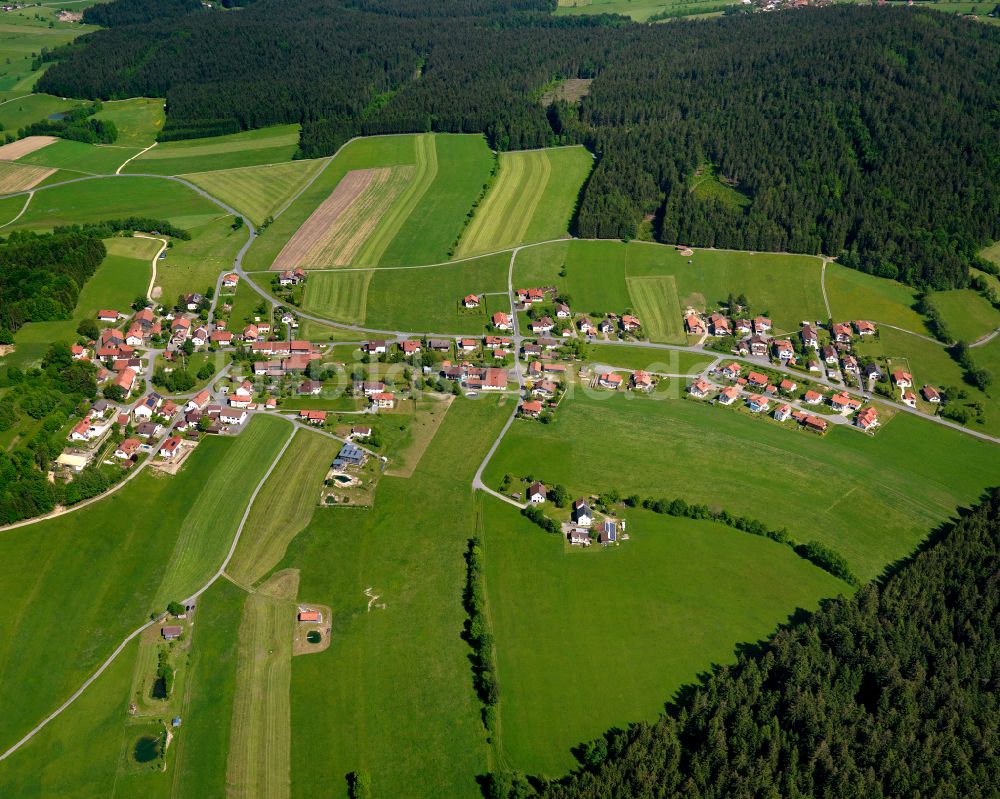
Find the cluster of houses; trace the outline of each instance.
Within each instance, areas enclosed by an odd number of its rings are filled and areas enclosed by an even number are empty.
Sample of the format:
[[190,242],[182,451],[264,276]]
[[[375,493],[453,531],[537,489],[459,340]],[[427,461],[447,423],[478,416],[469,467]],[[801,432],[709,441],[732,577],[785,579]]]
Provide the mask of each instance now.
[[[623,535],[626,527],[626,521],[608,517],[598,518],[588,501],[584,497],[573,501],[570,520],[562,526],[570,545],[588,547],[595,541],[602,546],[616,544]],[[547,501],[547,489],[543,483],[535,481],[528,489],[527,500],[530,505],[540,505]]]
[[[791,337],[775,337],[771,335],[773,325],[771,319],[762,316],[732,319],[719,312],[712,313],[707,319],[690,309],[684,317],[684,328],[690,335],[737,338],[735,351],[744,356],[770,357],[786,365],[798,365],[799,358]],[[877,326],[868,320],[857,320],[851,323],[833,323],[830,332],[830,343],[821,346],[817,327],[805,323],[798,333],[803,349],[813,351],[806,364],[809,371],[822,372],[825,367],[835,370],[839,367],[846,374],[866,377],[870,380],[881,379],[881,372],[875,364],[866,367],[864,375],[851,349],[856,336],[862,339],[877,335]]]
[[[892,381],[899,390],[901,402],[911,407],[916,408],[917,396],[913,391],[914,381],[912,374],[904,369],[892,371]],[[926,402],[936,405],[940,404],[942,400],[941,392],[933,385],[925,384],[920,391],[923,398]]]
[[[768,376],[734,361],[716,369],[714,374],[730,383],[717,392],[716,401],[726,407],[742,400],[752,413],[772,414],[774,419],[781,422],[791,419],[812,430],[825,433],[829,425],[828,421],[801,408],[793,407],[793,403],[809,406],[818,406],[826,403],[827,399],[822,393],[808,389],[801,393],[797,382],[787,378],[772,382]],[[865,431],[872,430],[879,425],[878,411],[870,406],[862,411],[863,401],[841,390],[828,399],[830,409],[845,416],[853,416],[854,425]],[[697,398],[707,398],[716,393],[717,387],[706,378],[698,378],[688,388],[688,393]]]
[[[546,336],[557,331],[560,336],[565,338],[572,335],[574,326],[584,336],[610,335],[618,331],[628,334],[636,334],[641,328],[641,321],[632,314],[619,315],[612,313],[595,324],[588,316],[582,314],[573,322],[575,315],[567,303],[556,301],[552,315],[547,314],[528,322],[528,328],[533,335]],[[523,311],[548,302],[556,293],[555,287],[519,289],[515,292],[515,311]],[[491,314],[490,323],[494,331],[503,332],[513,331],[513,321],[510,312],[498,311]],[[480,295],[470,294],[462,298],[461,305],[467,309],[479,309],[482,305],[483,299]]]
[[650,373],[642,370],[635,370],[629,375],[627,381],[622,373],[614,372],[599,373],[594,380],[594,386],[612,390],[629,390],[645,392],[651,392],[658,380]]

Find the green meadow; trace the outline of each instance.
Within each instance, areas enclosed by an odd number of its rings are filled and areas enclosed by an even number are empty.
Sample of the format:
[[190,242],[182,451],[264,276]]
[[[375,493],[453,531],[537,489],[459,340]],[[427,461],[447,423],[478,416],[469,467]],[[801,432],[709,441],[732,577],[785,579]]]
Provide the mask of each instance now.
[[916,299],[915,290],[897,281],[877,277],[833,263],[828,263],[825,275],[825,286],[833,319],[840,321],[863,319],[896,326],[916,333],[929,334],[923,317],[913,309]]
[[127,165],[125,172],[169,175],[175,175],[291,161],[297,148],[299,127],[296,123],[253,130],[223,136],[162,142]]
[[[293,541],[281,566],[301,569],[299,599],[332,606],[334,643],[326,651],[292,658],[292,797],[347,796],[346,773],[360,769],[371,773],[375,796],[480,796],[474,777],[487,771],[487,747],[468,660],[470,650],[460,636],[465,616],[460,602],[465,576],[463,553],[476,521],[469,481],[511,408],[509,401],[500,408],[496,398],[454,402],[411,478],[381,477],[374,510],[318,509],[310,526]],[[371,595],[379,597],[368,609]]]
[[327,164],[326,159],[318,159],[188,174],[183,177],[244,214],[256,225],[263,223],[266,218],[275,216],[289,203],[297,192]]
[[845,428],[833,428],[824,438],[694,401],[579,392],[572,400],[563,402],[553,424],[517,423],[512,427],[491,462],[483,480],[496,489],[504,474],[531,475],[548,483],[564,483],[575,495],[615,489],[622,493],[683,498],[757,518],[776,528],[786,527],[797,541],[816,539],[843,553],[862,580],[876,576],[888,563],[908,553],[958,505],[970,502],[1000,477],[1000,465],[990,444],[906,414],[899,414],[873,438]]
[[641,370],[665,374],[680,374],[689,375],[702,373],[713,360],[713,355],[685,351],[631,346],[611,343],[599,344],[588,345],[587,362],[622,369]]
[[637,22],[644,22],[656,14],[668,14],[672,17],[689,17],[719,14],[729,3],[724,0],[559,0],[555,15],[619,14],[630,17]]
[[21,211],[24,207],[27,197],[22,195],[19,195],[0,199],[0,226],[6,227]]
[[[82,104],[79,100],[64,99],[45,94],[30,94],[26,92],[23,96],[0,103],[0,123],[6,131],[15,131],[32,123],[44,120],[51,115],[61,113]],[[0,58],[3,58],[3,37],[5,32],[0,32]]]
[[[24,95],[30,93],[36,81],[49,65],[44,63],[40,69],[33,69],[35,59],[43,49],[50,50],[70,42],[82,34],[97,30],[94,26],[59,21],[56,16],[60,7],[81,11],[85,4],[72,0],[58,6],[28,5],[4,12],[0,24],[0,91]],[[18,126],[42,119],[51,111],[20,122]]]
[[43,230],[66,224],[93,222],[136,215],[168,220],[177,225],[185,228],[205,222],[224,213],[217,206],[182,184],[172,181],[143,177],[117,177],[113,178],[98,178],[36,191],[27,211],[16,223],[17,228]]
[[366,320],[367,294],[373,270],[343,271],[333,270],[312,272],[309,277],[304,291],[303,304],[304,309],[328,319],[344,323],[363,325]]
[[70,140],[59,140],[19,159],[17,163],[46,166],[83,174],[114,174],[118,167],[130,157],[141,151],[140,147],[94,145]]
[[653,721],[678,689],[715,664],[734,662],[736,644],[761,640],[798,608],[814,609],[821,598],[852,592],[849,586],[802,559],[782,545],[716,523],[661,516],[645,511],[625,511],[629,540],[616,547],[580,550],[542,531],[509,506],[485,495],[481,501],[488,608],[496,643],[500,704],[500,759],[512,769],[556,778],[577,765],[570,748],[638,720]]
[[654,342],[681,344],[687,343],[674,277],[670,275],[663,276],[631,277],[626,279],[628,290],[633,302],[633,307],[638,316],[649,339]]
[[751,201],[747,196],[720,178],[714,166],[707,164],[702,166],[698,173],[692,176],[689,182],[689,190],[696,196],[703,200],[714,200],[735,209],[743,208],[749,205]]
[[204,292],[208,287],[215,285],[216,279],[221,271],[231,269],[237,252],[246,240],[246,229],[233,231],[231,217],[218,209],[215,214],[184,228],[190,233],[192,238],[187,241],[173,240],[173,246],[166,251],[167,258],[157,261],[156,286],[160,288],[158,296],[170,301],[180,294],[192,291]]
[[931,303],[940,314],[953,338],[971,343],[1000,327],[1000,312],[979,293],[971,289],[956,289],[947,291],[935,292],[931,295]]
[[584,147],[567,147],[500,153],[500,168],[495,182],[476,211],[460,240],[455,256],[465,256],[513,246],[527,242],[560,238],[568,235],[568,227],[575,209],[579,192],[593,165],[593,158]]

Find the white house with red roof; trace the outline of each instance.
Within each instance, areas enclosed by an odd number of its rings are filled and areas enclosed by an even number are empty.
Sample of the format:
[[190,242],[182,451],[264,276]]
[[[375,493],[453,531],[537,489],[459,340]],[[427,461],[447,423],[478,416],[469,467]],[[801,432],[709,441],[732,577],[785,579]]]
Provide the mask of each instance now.
[[181,443],[182,439],[178,436],[173,436],[164,441],[158,452],[159,457],[169,460],[174,458],[180,451]]
[[620,374],[609,372],[607,373],[603,373],[598,376],[598,385],[604,388],[617,389],[621,386],[623,377]]
[[234,288],[238,285],[239,281],[239,275],[235,273],[229,273],[224,276],[222,282],[222,286],[225,288]]

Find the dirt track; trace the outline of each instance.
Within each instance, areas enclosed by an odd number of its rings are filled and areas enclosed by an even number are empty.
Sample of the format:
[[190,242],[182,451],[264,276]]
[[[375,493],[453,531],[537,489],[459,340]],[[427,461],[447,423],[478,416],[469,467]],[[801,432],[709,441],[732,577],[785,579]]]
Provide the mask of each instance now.
[[0,161],[12,161],[36,151],[57,141],[57,138],[49,136],[30,136],[0,147]]
[[294,268],[302,264],[312,250],[336,233],[336,223],[346,210],[368,187],[378,172],[387,172],[388,170],[373,169],[351,170],[342,178],[328,198],[320,204],[282,249],[271,266],[272,270],[282,271]]

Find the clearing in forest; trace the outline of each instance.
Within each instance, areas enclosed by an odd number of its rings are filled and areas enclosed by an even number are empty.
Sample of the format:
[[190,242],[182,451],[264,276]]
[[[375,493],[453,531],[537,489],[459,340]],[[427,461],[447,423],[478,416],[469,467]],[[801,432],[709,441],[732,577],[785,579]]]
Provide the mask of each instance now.
[[231,727],[232,733],[227,765],[227,795],[232,799],[263,796],[279,799],[290,795],[291,733],[290,691],[292,647],[296,622],[295,598],[298,592],[298,570],[287,570],[276,574],[246,600],[239,629],[236,680]]
[[330,195],[311,215],[279,253],[271,268],[280,271],[297,267],[312,268],[349,265],[393,202],[407,186],[415,171],[413,166],[354,170],[347,173]]
[[669,275],[626,278],[629,294],[634,305],[634,309],[643,325],[643,329],[651,341],[669,343],[684,343],[686,339],[682,326],[682,314],[677,294],[675,277]]
[[504,248],[527,242],[558,238],[566,235],[581,187],[592,166],[592,157],[582,146],[539,150],[501,153],[499,173],[496,180],[465,230],[456,252],[457,257]]
[[350,324],[363,324],[366,319],[366,310],[369,284],[372,276],[372,271],[318,272],[312,275],[306,285],[303,301],[303,309],[322,314],[329,319]]
[[30,154],[57,141],[57,138],[49,136],[29,136],[8,144],[0,146],[0,161],[13,161]]
[[33,166],[26,166],[10,163],[0,162],[0,194],[8,194],[27,190],[32,188],[57,171],[53,168]]
[[325,158],[249,167],[187,174],[182,176],[247,216],[256,225],[260,225],[266,218],[278,215],[309,180],[329,162]]

